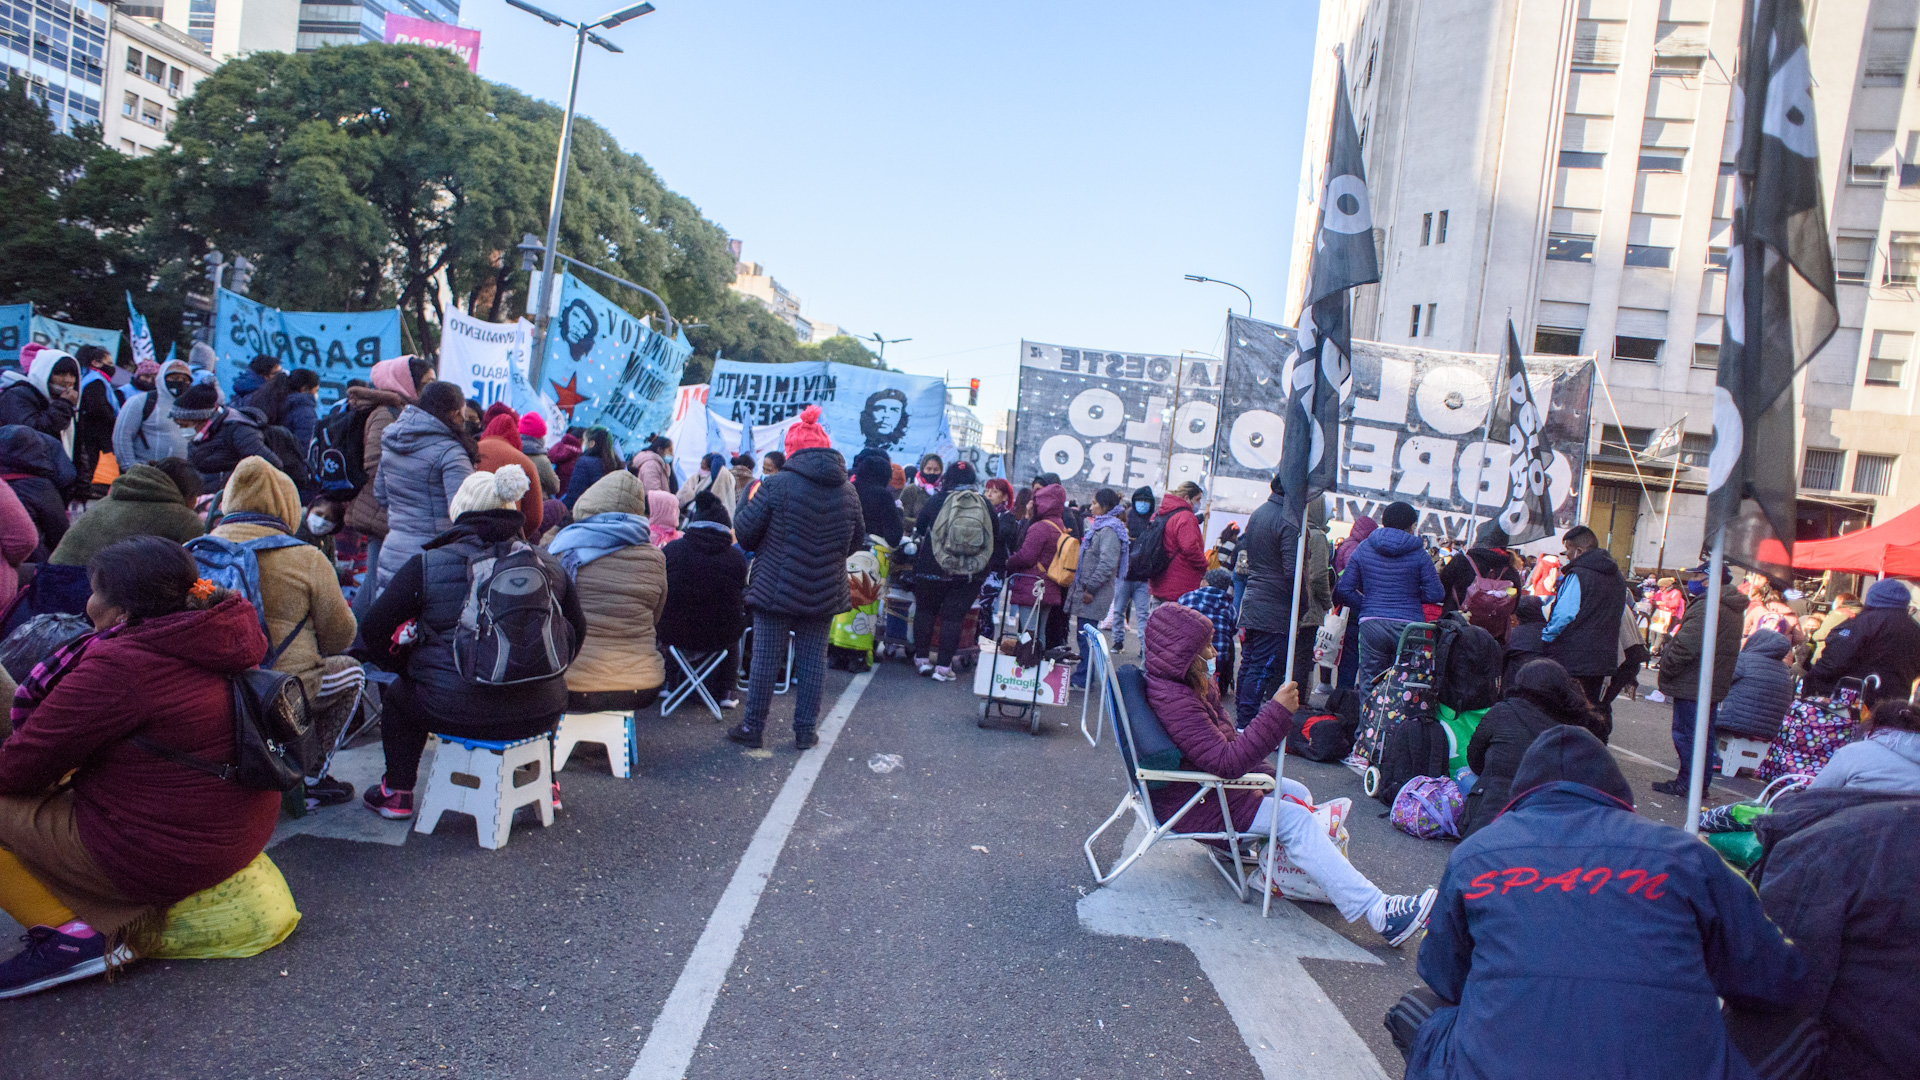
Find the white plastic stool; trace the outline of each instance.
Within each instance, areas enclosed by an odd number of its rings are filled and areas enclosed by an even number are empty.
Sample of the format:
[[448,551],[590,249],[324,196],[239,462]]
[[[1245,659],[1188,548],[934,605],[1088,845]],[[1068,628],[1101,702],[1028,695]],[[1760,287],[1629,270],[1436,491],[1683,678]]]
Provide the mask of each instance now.
[[637,747],[635,718],[631,715],[614,712],[572,713],[564,715],[554,735],[553,768],[556,774],[565,768],[575,746],[580,742],[596,743],[605,746],[613,777],[630,778]]
[[[415,832],[432,834],[443,812],[469,813],[475,820],[481,847],[495,851],[507,842],[515,809],[526,804],[538,806],[543,827],[553,825],[551,737],[545,734],[514,741],[480,741],[435,734],[436,745],[432,769],[420,804]],[[530,765],[538,766],[532,779],[516,784],[514,772]]]
[[1729,736],[1720,736],[1715,740],[1721,759],[1720,770],[1723,776],[1731,778],[1736,776],[1740,769],[1756,769],[1764,761],[1770,746],[1769,742]]

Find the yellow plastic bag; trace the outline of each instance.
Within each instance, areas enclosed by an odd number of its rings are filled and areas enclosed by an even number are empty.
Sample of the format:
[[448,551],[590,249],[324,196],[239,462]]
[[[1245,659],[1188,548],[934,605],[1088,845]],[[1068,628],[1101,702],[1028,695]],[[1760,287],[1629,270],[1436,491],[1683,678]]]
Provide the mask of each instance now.
[[176,959],[244,958],[254,956],[283,942],[292,932],[301,918],[286,882],[272,861],[263,852],[238,873],[217,885],[180,901],[169,910],[158,948],[150,954],[153,958]]

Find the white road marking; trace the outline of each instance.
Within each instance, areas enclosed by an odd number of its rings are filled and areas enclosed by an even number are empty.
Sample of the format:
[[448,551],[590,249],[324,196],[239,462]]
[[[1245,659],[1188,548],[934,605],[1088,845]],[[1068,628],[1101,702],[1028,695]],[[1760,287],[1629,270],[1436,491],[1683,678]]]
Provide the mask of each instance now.
[[1284,901],[1275,900],[1270,918],[1262,919],[1258,897],[1241,905],[1195,844],[1164,840],[1113,883],[1077,901],[1080,923],[1099,934],[1177,941],[1191,949],[1228,1009],[1264,1078],[1298,1078],[1307,1069],[1319,1080],[1387,1080],[1376,1057],[1298,960],[1309,957],[1380,965],[1382,961]]
[[818,728],[819,745],[801,756],[753,837],[734,874],[716,906],[661,1011],[629,1075],[629,1080],[679,1080],[690,1065],[715,1003],[776,862],[843,727],[873,676],[870,671],[854,677]]
[[1623,748],[1611,746],[1609,748],[1614,754],[1645,765],[1677,774],[1677,766],[1657,761]]

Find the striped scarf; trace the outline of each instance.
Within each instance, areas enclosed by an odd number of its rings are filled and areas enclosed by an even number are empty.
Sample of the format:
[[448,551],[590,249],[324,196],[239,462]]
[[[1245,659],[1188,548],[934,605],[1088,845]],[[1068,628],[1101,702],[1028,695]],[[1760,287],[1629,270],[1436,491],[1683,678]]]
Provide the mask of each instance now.
[[120,626],[114,626],[102,631],[85,633],[57,647],[18,684],[10,709],[10,720],[15,730],[19,729],[31,714],[50,694],[59,681],[77,665],[87,647],[94,642],[112,637],[118,633]]

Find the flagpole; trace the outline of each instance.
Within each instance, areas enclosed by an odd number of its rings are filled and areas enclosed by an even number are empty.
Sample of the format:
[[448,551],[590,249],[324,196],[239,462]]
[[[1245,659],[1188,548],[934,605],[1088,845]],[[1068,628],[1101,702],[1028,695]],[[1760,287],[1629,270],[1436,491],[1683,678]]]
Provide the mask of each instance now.
[[1299,631],[1298,619],[1307,545],[1307,521],[1309,514],[1303,511],[1296,548],[1295,569],[1290,609],[1290,616],[1283,684],[1294,681],[1294,663],[1297,645],[1296,639]]
[[1663,510],[1661,542],[1655,570],[1656,578],[1664,569],[1664,558],[1668,540],[1671,514],[1671,506],[1677,484],[1678,473],[1687,466],[1676,456],[1670,479],[1668,498]]
[[1700,670],[1697,691],[1687,807],[1684,828],[1689,833],[1698,835],[1700,810],[1703,802],[1708,756],[1708,740],[1711,733],[1712,697],[1725,549],[1725,531],[1723,527],[1715,533],[1708,568],[1709,581],[1704,601],[1708,606],[1699,657]]

